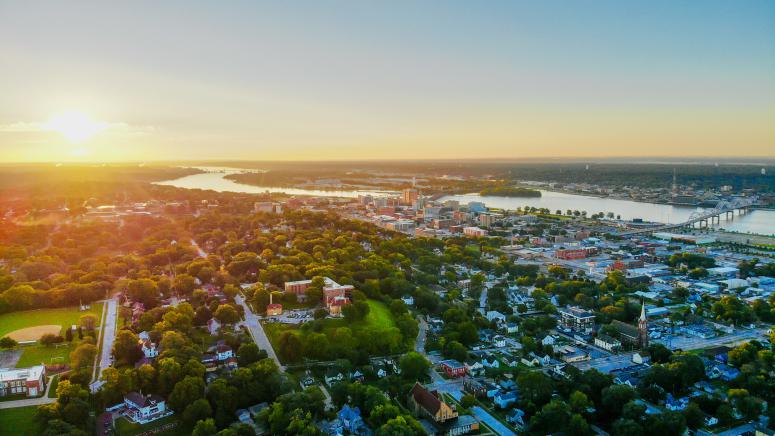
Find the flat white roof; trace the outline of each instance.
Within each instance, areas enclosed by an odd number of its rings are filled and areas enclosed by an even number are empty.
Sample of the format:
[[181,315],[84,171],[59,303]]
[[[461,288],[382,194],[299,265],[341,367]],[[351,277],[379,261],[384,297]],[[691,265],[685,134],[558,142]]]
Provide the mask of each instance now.
[[29,381],[36,381],[40,379],[45,370],[45,366],[43,365],[36,366],[25,368],[0,368],[0,381],[6,381],[19,380],[21,379]]

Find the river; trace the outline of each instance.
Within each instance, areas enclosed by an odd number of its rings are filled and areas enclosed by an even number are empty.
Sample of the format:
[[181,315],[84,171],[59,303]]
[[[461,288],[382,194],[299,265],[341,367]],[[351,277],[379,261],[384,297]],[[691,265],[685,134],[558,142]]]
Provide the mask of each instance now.
[[249,185],[238,183],[226,178],[227,175],[248,172],[260,172],[260,170],[250,170],[219,167],[193,167],[206,172],[191,175],[171,180],[158,182],[154,184],[171,186],[188,189],[194,189],[211,190],[219,192],[232,192],[258,194],[269,192],[274,193],[285,193],[291,195],[320,196],[355,198],[361,195],[383,196],[395,193],[387,191],[333,190],[322,190],[280,187],[270,187]]
[[[567,209],[585,211],[590,215],[599,212],[612,212],[624,219],[640,218],[644,220],[665,223],[677,223],[686,220],[692,212],[699,209],[692,207],[647,203],[624,200],[562,193],[542,190],[542,197],[532,198],[481,196],[477,194],[455,195],[444,196],[440,200],[456,200],[463,204],[473,201],[482,202],[488,207],[512,210],[527,206],[539,208],[546,208],[553,212],[560,209],[564,213]],[[354,198],[360,195],[385,196],[393,193],[386,191],[324,190],[246,185],[224,178],[226,175],[249,171],[241,169],[209,167],[198,167],[206,172],[157,183],[157,184],[189,189],[213,190],[220,192],[259,193],[272,192],[282,192],[292,195],[325,196]],[[755,210],[743,215],[735,215],[733,219],[726,220],[724,216],[716,227],[735,232],[768,235],[775,235],[775,210]]]

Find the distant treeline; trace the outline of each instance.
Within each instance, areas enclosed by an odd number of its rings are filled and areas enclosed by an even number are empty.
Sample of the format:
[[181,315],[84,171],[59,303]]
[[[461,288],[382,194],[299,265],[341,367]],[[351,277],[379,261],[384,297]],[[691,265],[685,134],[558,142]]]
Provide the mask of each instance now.
[[538,190],[526,188],[505,186],[494,186],[492,187],[485,188],[480,191],[480,195],[485,196],[519,197],[541,197],[541,192]]
[[[585,163],[561,163],[556,164],[514,164],[507,175],[514,180],[528,180],[564,183],[585,183],[608,186],[635,186],[643,188],[670,188],[673,181],[673,171],[675,170],[677,184],[681,186],[692,186],[705,189],[729,185],[736,191],[747,189],[754,189],[763,192],[775,192],[775,169],[772,165],[762,166],[725,164],[717,166],[708,164],[610,164],[589,164],[589,169]],[[764,167],[766,175],[760,174]]]

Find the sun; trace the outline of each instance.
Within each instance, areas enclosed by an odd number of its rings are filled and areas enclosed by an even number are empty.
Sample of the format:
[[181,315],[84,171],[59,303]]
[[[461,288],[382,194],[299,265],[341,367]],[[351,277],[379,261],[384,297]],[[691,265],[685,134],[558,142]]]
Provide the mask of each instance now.
[[70,141],[76,143],[80,143],[91,139],[93,136],[107,128],[107,124],[103,122],[97,122],[87,115],[80,112],[66,112],[53,116],[45,125],[46,129],[57,132]]

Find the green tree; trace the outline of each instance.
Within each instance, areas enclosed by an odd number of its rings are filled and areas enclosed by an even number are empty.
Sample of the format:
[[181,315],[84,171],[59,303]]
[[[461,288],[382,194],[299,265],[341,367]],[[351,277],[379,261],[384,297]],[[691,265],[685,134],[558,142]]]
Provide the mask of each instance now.
[[183,412],[188,406],[196,400],[204,397],[205,387],[204,380],[200,378],[188,376],[176,384],[175,385],[168,399],[169,404],[172,409],[179,413]]
[[407,380],[413,381],[414,380],[425,380],[428,376],[428,371],[431,366],[430,362],[421,354],[413,351],[402,356],[399,362],[402,377]]

